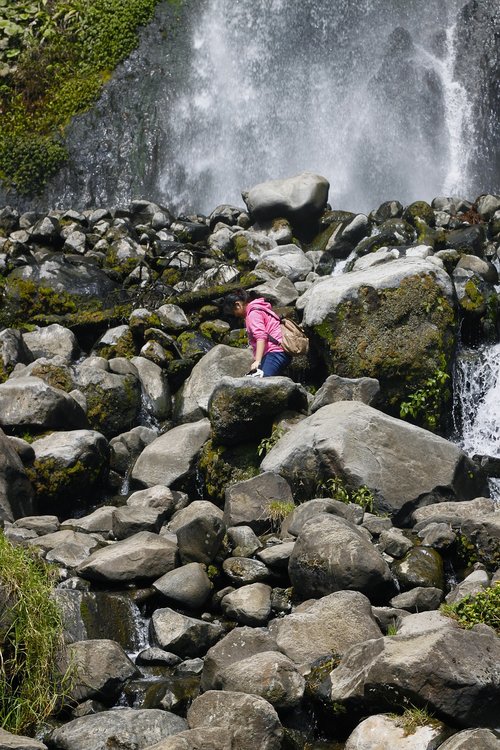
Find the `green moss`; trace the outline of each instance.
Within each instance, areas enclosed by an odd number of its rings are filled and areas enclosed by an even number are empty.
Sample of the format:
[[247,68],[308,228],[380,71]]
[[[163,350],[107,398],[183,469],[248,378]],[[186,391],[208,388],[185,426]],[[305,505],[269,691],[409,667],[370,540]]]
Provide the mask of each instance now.
[[117,422],[123,429],[132,427],[140,406],[140,397],[136,378],[131,375],[125,375],[122,388],[105,389],[95,384],[91,384],[83,388],[87,401],[87,417],[91,428],[100,432],[107,436],[113,436],[117,431]]
[[455,619],[465,628],[471,628],[475,625],[480,623],[488,625],[494,629],[500,636],[500,582],[496,582],[490,587],[474,595],[467,596],[455,604],[449,605],[443,604],[440,609],[442,613]]
[[7,41],[7,49],[0,50],[0,68],[3,55],[15,55],[15,65],[11,69],[5,68],[0,91],[0,177],[6,187],[13,187],[21,194],[32,194],[40,191],[66,158],[66,151],[60,137],[73,116],[88,109],[98,96],[104,83],[109,79],[111,71],[136,47],[138,27],[150,21],[158,0],[95,0],[83,3],[78,0],[33,0],[28,3],[20,1],[14,11],[19,33],[3,36],[2,42]]
[[54,459],[45,459],[43,460],[35,460],[32,466],[27,468],[26,472],[32,484],[38,499],[48,499],[53,500],[61,497],[68,492],[73,491],[80,485],[87,486],[89,481],[88,468],[83,465],[80,461],[76,461],[71,467],[63,467]]
[[35,321],[38,316],[53,315],[61,315],[75,312],[78,308],[78,298],[66,292],[58,292],[51,288],[38,285],[31,280],[19,279],[10,279],[1,287],[2,297],[2,302],[0,314],[0,327],[15,327],[24,329],[29,321]]
[[129,328],[118,340],[115,345],[106,346],[99,349],[98,352],[99,356],[109,359],[117,357],[123,357],[129,359],[137,355],[137,349],[132,332]]
[[314,327],[313,332],[320,347],[329,372],[348,378],[373,377],[378,379],[387,405],[395,410],[410,391],[423,386],[424,382],[438,369],[448,371],[455,339],[456,322],[454,309],[430,274],[404,278],[398,288],[378,290],[368,287],[359,288],[357,299],[342,302],[330,317]]
[[468,312],[483,313],[485,310],[485,306],[486,300],[479,288],[478,280],[471,278],[465,284],[464,288],[466,295],[460,299],[460,306]]
[[137,257],[118,258],[117,252],[114,248],[110,248],[107,253],[104,267],[114,272],[122,282],[137,266],[141,259]]
[[412,225],[419,229],[418,222],[423,221],[428,226],[433,226],[435,223],[435,216],[432,207],[424,201],[416,201],[408,206],[403,213],[403,219]]
[[40,378],[53,387],[58,388],[66,392],[70,392],[74,387],[74,385],[68,370],[63,367],[51,364],[36,364],[31,371],[31,375]]
[[204,480],[205,493],[209,499],[219,504],[223,505],[225,489],[232,484],[252,478],[259,473],[259,458],[254,444],[247,444],[231,447],[219,446],[214,444],[211,439],[203,447],[199,461],[199,469]]
[[315,696],[322,683],[327,679],[330,674],[340,663],[340,657],[337,653],[320,660],[313,665],[310,671],[306,676],[306,694],[311,697]]

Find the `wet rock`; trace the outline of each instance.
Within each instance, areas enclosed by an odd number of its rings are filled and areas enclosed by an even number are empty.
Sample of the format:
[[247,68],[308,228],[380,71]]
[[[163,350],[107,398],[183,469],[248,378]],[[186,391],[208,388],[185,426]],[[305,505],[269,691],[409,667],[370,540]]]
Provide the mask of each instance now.
[[357,592],[342,591],[325,596],[314,602],[303,611],[297,612],[272,620],[269,626],[269,633],[276,641],[278,648],[296,664],[310,666],[319,660],[334,654],[344,654],[352,645],[371,639],[380,637],[381,632],[373,616],[368,598]]
[[132,479],[139,484],[147,487],[162,484],[168,487],[185,479],[193,473],[195,461],[203,445],[210,436],[210,425],[208,420],[202,420],[191,424],[179,425],[158,438],[146,447],[140,455],[135,464],[132,471]]
[[116,699],[125,681],[140,674],[139,670],[132,663],[118,643],[111,640],[101,639],[99,640],[86,640],[71,644],[68,648],[68,659],[75,669],[75,682],[72,688],[72,697],[79,702],[92,698],[107,702]]
[[392,566],[392,571],[397,578],[402,589],[405,590],[413,588],[416,586],[432,587],[444,590],[444,576],[443,561],[439,553],[432,548],[414,547],[407,553],[403,559],[395,562]]
[[209,691],[194,700],[188,711],[188,723],[190,728],[209,727],[221,727],[231,730],[234,750],[280,750],[283,736],[283,730],[276,711],[269,702],[258,696],[235,692],[225,691]]
[[279,652],[272,651],[255,654],[248,658],[243,659],[224,668],[221,673],[220,680],[223,690],[244,692],[260,696],[271,703],[276,709],[286,709],[293,708],[299,704],[303,696],[306,682],[291,660]]
[[170,608],[156,609],[152,616],[150,625],[151,633],[156,643],[162,648],[184,657],[193,657],[204,655],[207,651],[221,636],[223,631],[221,625],[204,621],[178,613]]
[[91,581],[116,582],[131,582],[157,579],[176,566],[177,546],[170,540],[145,531],[111,545],[92,554],[90,558],[77,569],[78,575]]
[[105,711],[95,715],[85,716],[74,720],[53,731],[50,736],[50,741],[52,745],[63,750],[109,750],[111,744],[120,747],[133,747],[137,750],[143,750],[151,745],[186,729],[186,722],[181,718],[169,712],[155,709],[143,710],[137,710],[126,708],[119,711]]
[[[344,519],[326,513],[313,518],[306,523],[299,534],[289,562],[289,575],[295,594],[303,599],[313,596],[323,596],[340,590],[354,590],[366,594],[375,603],[383,603],[394,594],[394,582],[386,562],[360,529]],[[346,565],[346,549],[349,549],[349,565]]]
[[161,421],[167,419],[171,414],[171,400],[170,391],[167,379],[161,368],[157,364],[142,357],[134,357],[130,360],[137,369],[138,375],[143,393],[145,398],[145,406],[148,412],[156,419]]

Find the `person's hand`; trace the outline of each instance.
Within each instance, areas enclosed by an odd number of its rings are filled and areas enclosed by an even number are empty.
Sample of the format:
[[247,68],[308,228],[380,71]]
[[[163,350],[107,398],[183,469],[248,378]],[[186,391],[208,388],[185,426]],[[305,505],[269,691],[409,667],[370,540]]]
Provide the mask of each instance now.
[[254,360],[256,361],[252,362],[251,369],[253,371],[261,368],[261,361],[259,360]]

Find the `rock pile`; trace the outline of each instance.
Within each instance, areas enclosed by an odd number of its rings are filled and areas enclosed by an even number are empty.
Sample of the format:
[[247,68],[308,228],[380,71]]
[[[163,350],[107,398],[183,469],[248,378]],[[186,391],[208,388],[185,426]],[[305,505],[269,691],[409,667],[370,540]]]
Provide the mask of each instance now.
[[[0,338],[0,507],[5,536],[14,544],[34,546],[60,570],[56,596],[64,616],[68,659],[77,669],[69,717],[40,742],[1,733],[1,747],[72,750],[103,750],[116,746],[155,750],[242,750],[323,747],[342,739],[347,749],[386,747],[453,750],[497,747],[500,643],[493,629],[481,623],[468,631],[439,611],[440,605],[500,584],[500,520],[482,468],[446,438],[449,379],[459,327],[470,341],[498,339],[496,262],[500,246],[500,197],[484,195],[472,204],[457,198],[436,198],[431,204],[387,202],[367,216],[329,209],[325,179],[308,174],[253,188],[246,197],[248,211],[221,205],[208,216],[172,217],[165,208],[140,200],[124,208],[19,215],[7,207],[0,211],[0,263],[3,299]],[[244,379],[251,360],[242,329],[220,315],[219,297],[236,286],[256,289],[281,311],[301,317],[313,343],[307,360],[293,362],[289,378]],[[433,715],[408,734],[398,714],[413,707]],[[425,390],[434,390],[421,411],[403,409]]]

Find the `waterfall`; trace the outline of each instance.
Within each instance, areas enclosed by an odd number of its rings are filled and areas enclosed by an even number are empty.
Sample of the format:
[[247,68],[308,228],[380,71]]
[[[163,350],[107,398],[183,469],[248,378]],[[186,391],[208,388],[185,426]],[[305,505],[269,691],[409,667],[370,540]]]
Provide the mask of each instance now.
[[[480,454],[500,458],[500,344],[484,345],[474,349],[463,349],[456,359],[454,378],[454,412],[459,423],[458,431],[460,444],[468,455]],[[493,498],[500,499],[500,479],[490,479],[490,487]]]
[[160,3],[153,23],[143,31],[140,47],[116,70],[95,108],[74,120],[66,134],[70,160],[39,200],[24,202],[24,208],[85,207],[96,205],[115,205],[142,196],[166,205],[175,213],[193,211],[208,213],[219,203],[242,204],[241,190],[265,179],[284,177],[304,170],[317,171],[331,180],[330,201],[336,208],[367,212],[386,200],[397,199],[404,203],[450,193],[473,199],[482,192],[500,191],[498,160],[500,137],[497,38],[500,16],[498,0],[482,0],[480,4],[466,0],[335,0],[183,0],[181,4]]

